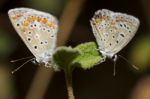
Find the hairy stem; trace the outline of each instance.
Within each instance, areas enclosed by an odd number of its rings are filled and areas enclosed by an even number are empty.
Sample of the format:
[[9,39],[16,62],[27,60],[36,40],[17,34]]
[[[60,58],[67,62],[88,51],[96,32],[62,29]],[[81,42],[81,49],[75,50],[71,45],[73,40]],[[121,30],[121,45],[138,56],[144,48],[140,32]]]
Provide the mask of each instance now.
[[72,82],[72,74],[67,72],[65,72],[65,76],[67,89],[68,93],[68,99],[75,99],[73,91]]

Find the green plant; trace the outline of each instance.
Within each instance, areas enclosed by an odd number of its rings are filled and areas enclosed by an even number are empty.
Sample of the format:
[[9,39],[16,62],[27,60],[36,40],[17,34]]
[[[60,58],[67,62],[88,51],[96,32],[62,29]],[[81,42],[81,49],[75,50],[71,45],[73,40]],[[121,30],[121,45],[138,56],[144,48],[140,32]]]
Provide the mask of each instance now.
[[60,69],[64,70],[66,79],[66,83],[68,92],[68,95],[69,99],[74,99],[72,84],[72,72],[75,67],[80,67],[84,69],[89,69],[93,67],[100,62],[101,62],[102,58],[102,57],[99,53],[97,49],[97,47],[95,43],[96,42],[90,42],[86,43],[80,44],[74,48],[70,47],[58,47],[53,55],[53,62],[55,65],[56,66]]

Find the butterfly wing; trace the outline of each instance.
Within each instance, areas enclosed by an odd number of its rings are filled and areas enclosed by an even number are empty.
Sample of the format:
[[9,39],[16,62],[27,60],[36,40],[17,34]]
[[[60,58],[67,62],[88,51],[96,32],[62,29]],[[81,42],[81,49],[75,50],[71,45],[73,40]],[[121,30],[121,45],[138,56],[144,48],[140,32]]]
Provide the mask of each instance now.
[[98,10],[93,17],[91,21],[91,23],[94,35],[100,48],[100,51],[104,54],[111,57],[118,52],[129,43],[130,40],[132,39],[136,32],[139,26],[139,22],[140,23],[138,19],[130,15],[119,13],[115,13],[112,11],[104,9],[100,10]]
[[17,9],[13,9],[9,10],[8,14],[11,21],[15,29],[19,35],[26,45],[36,58],[37,61],[40,62],[47,62],[51,56],[51,55],[53,52],[56,45],[56,40],[58,27],[58,23],[57,19],[53,16],[47,13],[39,11],[33,9],[25,8],[15,8]]

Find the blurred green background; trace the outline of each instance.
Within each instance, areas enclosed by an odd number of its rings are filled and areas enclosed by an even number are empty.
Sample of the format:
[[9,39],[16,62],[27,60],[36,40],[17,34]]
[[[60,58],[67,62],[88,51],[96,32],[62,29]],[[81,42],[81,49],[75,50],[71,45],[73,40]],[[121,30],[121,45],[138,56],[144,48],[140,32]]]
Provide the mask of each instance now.
[[[69,18],[67,20],[62,17],[66,7],[72,1],[72,5],[76,5],[76,2],[83,3],[78,10],[79,14],[75,17],[72,29],[70,31],[70,35],[65,45],[75,46],[81,43],[91,41],[95,41],[89,21],[93,15],[95,11],[99,9],[106,8],[114,11],[127,13],[135,16],[139,18],[141,22],[139,29],[136,35],[132,40],[119,54],[125,57],[135,65],[141,69],[137,71],[134,70],[131,65],[120,59],[117,62],[117,73],[115,77],[113,75],[113,62],[109,60],[103,63],[98,65],[91,69],[85,71],[77,67],[73,73],[73,84],[74,92],[76,99],[150,99],[150,5],[150,0],[85,0],[82,2],[84,0],[0,0],[0,99],[27,99],[28,92],[30,88],[38,67],[32,63],[29,63],[20,70],[13,75],[11,73],[12,70],[21,65],[25,61],[21,61],[14,63],[10,63],[10,60],[24,57],[32,55],[15,31],[11,24],[7,14],[8,10],[13,8],[20,7],[27,7],[32,8],[43,11],[48,12],[56,16],[59,19],[64,21],[62,22],[70,21]],[[41,99],[67,99],[67,94],[65,82],[64,77],[63,71],[55,73],[53,77],[49,83],[46,91]],[[75,10],[77,6],[69,6],[72,12],[67,12],[69,17]],[[70,26],[70,24],[66,24],[66,26]],[[65,33],[62,38],[66,36]],[[33,92],[35,96],[37,94]]]

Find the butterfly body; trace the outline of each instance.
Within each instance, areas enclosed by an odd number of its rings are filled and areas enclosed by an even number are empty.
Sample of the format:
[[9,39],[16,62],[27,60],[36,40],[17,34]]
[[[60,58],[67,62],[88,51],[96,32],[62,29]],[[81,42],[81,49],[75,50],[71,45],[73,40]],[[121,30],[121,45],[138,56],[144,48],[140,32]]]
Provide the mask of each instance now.
[[48,65],[49,61],[51,61],[52,55],[54,50],[56,46],[56,40],[58,28],[58,22],[56,18],[50,14],[46,13],[47,12],[38,11],[33,9],[27,8],[16,8],[8,11],[8,14],[11,21],[15,29],[23,41],[35,57],[37,62],[39,63],[43,63],[47,65]]
[[95,37],[99,47],[100,52],[101,52],[105,59],[106,57],[115,60],[116,62],[117,56],[116,54],[127,45],[134,36],[139,26],[139,20],[137,18],[130,15],[125,14],[123,13],[115,12],[105,9],[100,10],[96,11],[93,17],[90,21],[92,27],[93,33]]

